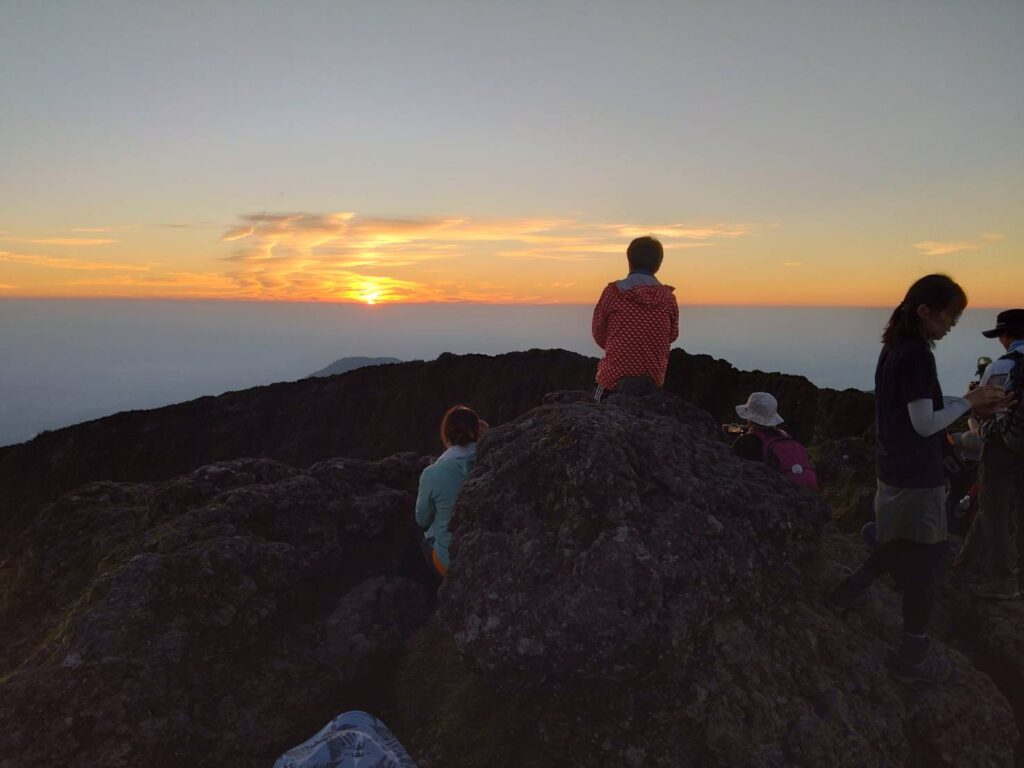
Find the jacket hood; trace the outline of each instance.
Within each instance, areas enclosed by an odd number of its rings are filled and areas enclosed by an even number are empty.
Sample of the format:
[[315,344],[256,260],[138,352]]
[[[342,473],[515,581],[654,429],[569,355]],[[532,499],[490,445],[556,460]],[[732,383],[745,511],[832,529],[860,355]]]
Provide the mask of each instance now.
[[637,285],[621,293],[623,298],[637,304],[647,306],[675,303],[674,292],[674,287],[667,285]]
[[472,443],[466,446],[453,446],[445,451],[436,461],[435,465],[443,465],[449,468],[456,468],[465,474],[472,470],[476,459],[476,443]]

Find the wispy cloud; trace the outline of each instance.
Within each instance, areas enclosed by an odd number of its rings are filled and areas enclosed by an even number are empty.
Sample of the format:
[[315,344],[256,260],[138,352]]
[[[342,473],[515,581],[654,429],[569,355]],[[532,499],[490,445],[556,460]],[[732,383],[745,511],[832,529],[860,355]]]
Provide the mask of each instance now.
[[[243,292],[237,290],[235,284],[221,273],[211,272],[171,272],[157,275],[108,275],[76,279],[66,283],[72,286],[117,289],[129,289],[115,292],[136,295],[147,290],[177,288],[191,296],[203,297],[205,296],[246,298]],[[167,293],[166,289],[159,293]]]
[[632,238],[650,235],[658,238],[673,239],[707,240],[718,239],[731,239],[751,234],[752,226],[748,224],[739,224],[720,222],[706,225],[676,224],[658,225],[647,227],[630,224],[611,225],[607,227],[617,231],[619,235],[625,238]]
[[924,241],[913,245],[914,248],[927,256],[939,256],[968,251],[977,251],[981,247],[971,242],[956,242]]
[[963,252],[977,251],[1005,239],[1005,235],[997,233],[982,233],[978,236],[982,242],[972,241],[926,241],[914,244],[913,247],[927,256],[940,256]]
[[787,261],[783,262],[783,266],[788,267],[799,267],[803,265],[803,261]]
[[71,270],[99,270],[146,271],[150,269],[150,265],[133,265],[121,263],[82,260],[74,258],[57,257],[35,254],[25,254],[0,251],[0,262],[27,264],[36,267]]
[[45,238],[17,237],[5,237],[1,238],[6,242],[10,242],[41,245],[85,247],[100,246],[119,242],[118,240],[101,238],[65,238],[61,237]]
[[677,223],[650,226],[594,223],[572,218],[524,218],[494,219],[459,216],[441,217],[361,217],[353,212],[321,213],[263,213],[241,215],[239,224],[224,231],[220,239],[234,248],[224,259],[236,265],[228,274],[244,293],[277,298],[371,301],[528,301],[535,297],[519,295],[504,286],[442,279],[459,272],[457,266],[430,272],[442,278],[423,279],[427,263],[443,264],[457,258],[493,256],[522,261],[584,263],[624,253],[626,241],[644,233],[665,238],[667,249],[714,246],[717,241],[742,237],[753,230],[749,225],[721,223],[700,226]]

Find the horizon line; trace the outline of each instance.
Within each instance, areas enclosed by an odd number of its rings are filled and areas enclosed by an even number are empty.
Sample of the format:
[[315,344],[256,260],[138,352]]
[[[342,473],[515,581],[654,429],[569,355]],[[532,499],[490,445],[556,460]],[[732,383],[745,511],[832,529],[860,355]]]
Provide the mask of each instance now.
[[[75,301],[150,302],[188,302],[330,306],[344,306],[361,307],[373,312],[386,307],[412,306],[425,307],[465,306],[488,307],[593,307],[597,302],[546,302],[530,301],[486,302],[463,300],[439,301],[383,301],[372,304],[361,301],[339,300],[279,299],[198,296],[194,297],[141,296],[70,296],[27,295],[23,296],[0,296],[0,301],[56,301],[71,302]],[[771,303],[679,302],[680,307],[720,307],[838,309],[893,309],[897,304],[813,303]],[[1008,308],[1001,305],[982,304],[974,305],[968,304],[967,309],[979,309],[1000,310]]]

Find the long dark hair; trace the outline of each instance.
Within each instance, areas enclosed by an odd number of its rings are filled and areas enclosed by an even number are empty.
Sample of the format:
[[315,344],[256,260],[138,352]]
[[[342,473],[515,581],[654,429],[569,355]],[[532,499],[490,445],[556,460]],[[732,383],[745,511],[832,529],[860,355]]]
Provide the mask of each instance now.
[[449,409],[443,417],[440,428],[440,435],[443,442],[449,445],[465,446],[478,440],[480,424],[478,415],[470,408],[464,405],[456,405]]
[[918,314],[917,310],[920,305],[926,305],[931,311],[940,312],[954,307],[958,316],[966,307],[968,302],[966,294],[962,287],[945,274],[931,274],[918,279],[909,289],[901,304],[895,308],[884,330],[882,337],[883,346],[891,346],[906,339],[927,339],[922,327],[922,319]]

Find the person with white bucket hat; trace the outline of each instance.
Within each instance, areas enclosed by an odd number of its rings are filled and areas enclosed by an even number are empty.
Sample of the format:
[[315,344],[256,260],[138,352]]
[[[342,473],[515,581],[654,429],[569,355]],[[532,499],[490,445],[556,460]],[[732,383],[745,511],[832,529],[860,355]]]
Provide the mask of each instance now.
[[748,431],[733,444],[733,449],[737,456],[749,460],[762,462],[776,469],[796,484],[816,490],[818,487],[816,473],[804,446],[779,427],[784,420],[778,412],[778,404],[775,396],[765,392],[754,392],[748,398],[747,402],[735,407],[736,414],[748,422]]
[[778,414],[778,404],[776,398],[767,392],[753,392],[745,404],[738,405],[734,408],[738,415],[754,424],[766,427],[776,427],[785,420]]

